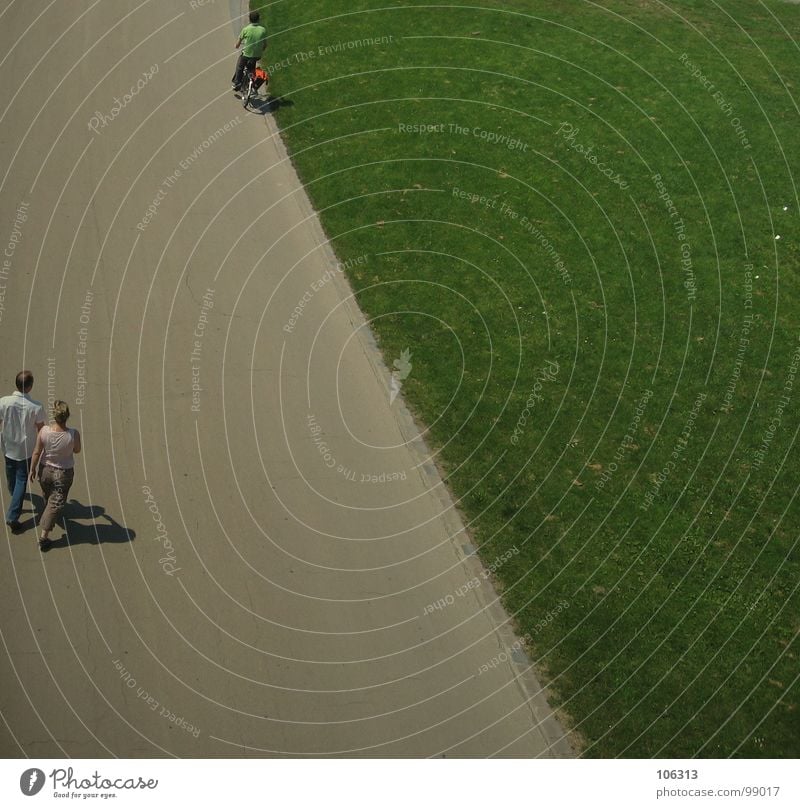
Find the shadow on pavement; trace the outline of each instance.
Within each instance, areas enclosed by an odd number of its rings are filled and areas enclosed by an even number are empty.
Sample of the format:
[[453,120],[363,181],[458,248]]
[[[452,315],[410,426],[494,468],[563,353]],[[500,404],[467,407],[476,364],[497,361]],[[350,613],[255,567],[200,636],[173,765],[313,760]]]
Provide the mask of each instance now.
[[[73,499],[68,501],[57,524],[62,526],[65,532],[62,536],[53,539],[49,549],[53,550],[60,548],[82,544],[121,543],[133,541],[136,536],[135,532],[122,526],[107,513],[103,507],[95,505],[85,505]],[[44,500],[34,493],[30,498],[36,513],[41,514],[44,507]],[[23,527],[34,526],[39,518],[26,521]]]
[[282,97],[277,97],[267,96],[254,98],[248,110],[254,114],[266,115],[266,114],[284,106],[293,106],[294,102],[289,99]]

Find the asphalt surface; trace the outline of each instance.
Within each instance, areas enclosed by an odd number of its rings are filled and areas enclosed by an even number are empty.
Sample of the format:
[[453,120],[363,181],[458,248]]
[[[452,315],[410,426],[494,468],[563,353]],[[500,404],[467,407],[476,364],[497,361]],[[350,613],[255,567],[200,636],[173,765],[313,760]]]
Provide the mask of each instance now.
[[38,552],[31,505],[41,501],[34,484],[21,535],[3,534],[0,564],[0,710],[0,750],[5,757],[491,756],[566,756],[571,749],[512,633],[424,443],[393,386],[290,163],[265,103],[246,113],[229,89],[238,3],[1,0],[0,236],[5,254],[0,283],[3,394],[23,366],[35,372],[34,398],[67,400],[84,441],[63,529],[49,554]]

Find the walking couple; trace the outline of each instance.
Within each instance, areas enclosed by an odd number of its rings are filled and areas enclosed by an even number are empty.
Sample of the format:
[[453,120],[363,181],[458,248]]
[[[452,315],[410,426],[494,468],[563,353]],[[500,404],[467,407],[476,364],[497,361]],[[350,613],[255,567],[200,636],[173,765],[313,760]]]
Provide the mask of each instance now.
[[5,459],[7,483],[11,500],[6,513],[6,524],[14,534],[25,530],[19,520],[29,478],[32,483],[38,477],[46,505],[39,521],[40,531],[39,546],[42,551],[47,551],[51,545],[50,533],[63,510],[74,477],[74,455],[81,452],[81,440],[79,431],[66,426],[70,413],[67,403],[58,400],[53,403],[51,424],[45,424],[45,414],[41,403],[30,398],[34,380],[31,371],[24,370],[16,375],[16,391],[11,395],[0,398],[0,438]]

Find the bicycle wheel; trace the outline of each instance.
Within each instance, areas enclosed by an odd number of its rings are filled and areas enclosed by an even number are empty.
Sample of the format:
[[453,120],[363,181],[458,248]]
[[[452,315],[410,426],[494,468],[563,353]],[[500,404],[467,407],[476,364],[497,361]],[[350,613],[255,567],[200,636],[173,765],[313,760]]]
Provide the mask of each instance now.
[[250,105],[253,93],[253,77],[248,70],[242,89],[242,102],[245,109]]

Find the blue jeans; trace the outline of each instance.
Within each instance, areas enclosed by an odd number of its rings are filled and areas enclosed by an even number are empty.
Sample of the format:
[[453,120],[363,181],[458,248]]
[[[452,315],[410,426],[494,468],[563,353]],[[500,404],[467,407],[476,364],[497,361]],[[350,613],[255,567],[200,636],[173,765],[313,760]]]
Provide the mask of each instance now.
[[26,492],[30,463],[30,459],[22,460],[14,460],[5,456],[6,473],[8,489],[11,496],[11,501],[6,516],[6,523],[14,523],[18,521],[21,514],[23,500]]

